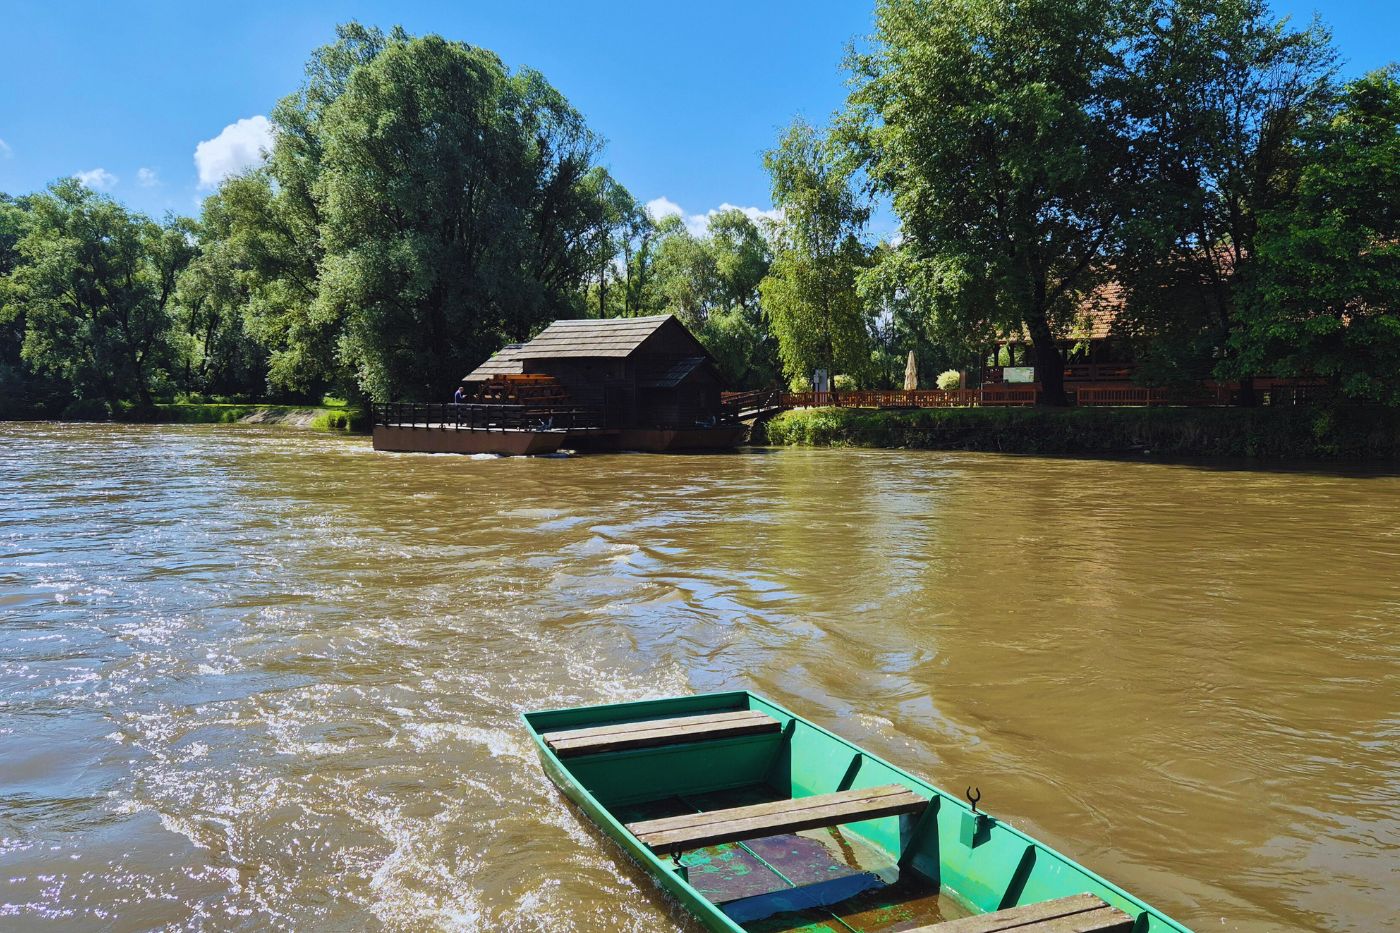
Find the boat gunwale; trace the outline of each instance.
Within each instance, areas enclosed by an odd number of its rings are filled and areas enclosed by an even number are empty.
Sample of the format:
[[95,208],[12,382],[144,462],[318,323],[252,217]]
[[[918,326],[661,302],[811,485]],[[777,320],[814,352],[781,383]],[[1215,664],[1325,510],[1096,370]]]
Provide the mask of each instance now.
[[[746,932],[683,878],[671,870],[574,776],[565,759],[558,758],[543,739],[531,718],[597,711],[617,712],[687,701],[679,704],[704,710],[710,702],[735,701],[757,703],[804,724],[851,751],[889,769],[901,779],[919,785],[909,789],[926,791],[939,799],[937,809],[949,802],[966,812],[973,812],[971,805],[843,737],[750,690],[737,690],[675,696],[590,706],[568,707],[522,712],[521,717],[541,756],[548,758],[559,772],[568,777],[570,785],[606,818],[607,825],[601,828],[615,830],[625,849],[640,853],[645,863],[654,866],[653,874],[663,881],[668,879],[684,887],[691,897],[708,909],[709,918],[727,924],[721,929]],[[1147,918],[1177,933],[1193,933],[1189,929],[1088,867],[997,817],[982,813],[996,827],[1086,876],[1122,900],[1123,904],[1111,904],[1133,915],[1135,931],[1146,930]],[[619,752],[599,752],[598,756],[634,754],[650,750],[639,749]],[[955,890],[940,884],[940,890],[949,891],[961,904],[966,902]],[[605,725],[630,721],[621,716],[594,724]],[[787,735],[789,728],[785,723],[782,734]]]

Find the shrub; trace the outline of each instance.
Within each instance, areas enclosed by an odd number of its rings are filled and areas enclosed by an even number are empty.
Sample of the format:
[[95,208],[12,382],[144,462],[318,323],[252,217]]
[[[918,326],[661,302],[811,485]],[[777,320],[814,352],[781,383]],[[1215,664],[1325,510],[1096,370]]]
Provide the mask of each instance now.
[[99,399],[77,399],[66,406],[60,416],[61,420],[70,421],[109,421],[113,414],[107,402]]
[[961,375],[959,371],[950,369],[940,373],[937,379],[937,386],[939,390],[949,391],[958,389],[961,384]]

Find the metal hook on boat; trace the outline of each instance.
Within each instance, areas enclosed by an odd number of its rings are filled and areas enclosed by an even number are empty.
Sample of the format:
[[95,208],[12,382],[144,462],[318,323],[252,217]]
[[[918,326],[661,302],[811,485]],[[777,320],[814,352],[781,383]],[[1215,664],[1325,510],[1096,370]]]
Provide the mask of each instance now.
[[978,813],[978,803],[982,797],[980,787],[976,788],[975,797],[973,787],[969,786],[966,792],[966,798],[970,801],[973,813]]

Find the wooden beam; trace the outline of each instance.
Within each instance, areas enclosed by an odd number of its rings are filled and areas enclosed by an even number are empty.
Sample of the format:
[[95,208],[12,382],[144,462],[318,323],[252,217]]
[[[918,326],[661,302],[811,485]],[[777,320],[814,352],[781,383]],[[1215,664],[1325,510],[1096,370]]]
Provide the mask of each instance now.
[[1090,894],[1082,894],[919,927],[907,933],[1131,933],[1135,921],[1125,913],[1110,906],[1097,896]]
[[928,800],[899,784],[881,786],[640,822],[627,825],[629,830],[658,854],[667,854],[724,842],[733,842],[890,816],[921,812],[928,806]]
[[663,746],[688,742],[753,735],[780,731],[780,723],[760,711],[742,710],[715,714],[616,724],[547,733],[542,736],[547,745],[561,758],[612,751]]

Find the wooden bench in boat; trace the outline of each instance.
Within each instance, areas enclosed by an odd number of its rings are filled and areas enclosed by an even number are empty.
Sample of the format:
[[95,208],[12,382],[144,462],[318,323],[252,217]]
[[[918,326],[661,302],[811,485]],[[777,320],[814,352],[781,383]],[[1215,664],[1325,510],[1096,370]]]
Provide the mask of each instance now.
[[632,823],[627,828],[657,854],[669,854],[720,843],[733,842],[884,817],[922,812],[929,800],[900,785],[890,785],[854,790]]
[[1082,894],[944,922],[917,928],[908,933],[1131,933],[1135,924],[1132,918],[1092,894]]
[[605,752],[654,747],[713,739],[738,737],[779,731],[781,727],[777,720],[755,709],[720,713],[608,725],[547,733],[541,737],[559,758],[563,758]]

